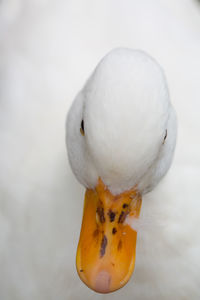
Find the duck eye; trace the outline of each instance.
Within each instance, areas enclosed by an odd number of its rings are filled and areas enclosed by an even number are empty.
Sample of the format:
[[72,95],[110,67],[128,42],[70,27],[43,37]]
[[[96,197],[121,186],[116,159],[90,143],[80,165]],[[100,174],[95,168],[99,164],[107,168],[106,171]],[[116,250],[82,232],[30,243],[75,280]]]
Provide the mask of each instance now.
[[81,124],[80,131],[83,136],[85,135],[84,128],[84,121],[82,119]]
[[166,128],[165,135],[163,140],[163,144],[164,144],[167,137],[167,130]]

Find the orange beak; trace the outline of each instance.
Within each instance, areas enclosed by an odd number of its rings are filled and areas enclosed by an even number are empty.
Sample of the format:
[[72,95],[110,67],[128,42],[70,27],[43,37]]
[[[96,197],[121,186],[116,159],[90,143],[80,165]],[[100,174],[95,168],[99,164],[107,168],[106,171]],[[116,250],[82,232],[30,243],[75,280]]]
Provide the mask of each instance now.
[[85,196],[85,200],[84,209],[81,232],[77,251],[76,264],[79,276],[84,283],[90,288],[99,293],[107,293],[112,292],[124,286],[128,281],[134,269],[136,252],[136,246],[137,232],[128,225],[127,218],[138,218],[139,216],[142,200],[140,195],[136,189],[130,190],[118,195],[113,195],[99,178],[98,184],[95,190],[87,189]]

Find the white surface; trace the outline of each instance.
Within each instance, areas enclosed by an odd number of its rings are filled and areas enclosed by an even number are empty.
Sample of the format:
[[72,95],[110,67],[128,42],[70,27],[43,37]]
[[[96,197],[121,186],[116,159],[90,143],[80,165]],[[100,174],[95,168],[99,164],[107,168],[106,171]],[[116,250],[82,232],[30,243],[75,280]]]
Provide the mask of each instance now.
[[[6,300],[103,299],[135,299],[140,300],[151,299],[200,299],[200,293],[200,240],[199,195],[200,173],[199,111],[200,45],[200,9],[194,0],[145,0],[135,1],[131,0],[91,1],[3,0],[0,5],[0,166],[0,299]],[[154,57],[164,68],[168,81],[172,101],[177,112],[179,124],[178,139],[174,162],[168,175],[156,189],[144,198],[141,217],[143,226],[138,235],[138,242],[136,268],[131,280],[123,289],[111,295],[99,295],[89,290],[80,282],[75,269],[75,256],[81,221],[84,190],[75,179],[69,167],[65,148],[64,131],[66,113],[74,97],[101,57],[111,49],[119,46],[142,49]]]

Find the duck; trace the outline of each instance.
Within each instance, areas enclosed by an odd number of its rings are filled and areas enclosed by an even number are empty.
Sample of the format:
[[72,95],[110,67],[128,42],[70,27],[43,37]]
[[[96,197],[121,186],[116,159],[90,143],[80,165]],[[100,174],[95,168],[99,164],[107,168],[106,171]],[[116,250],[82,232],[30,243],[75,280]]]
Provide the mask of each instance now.
[[171,103],[167,81],[163,69],[152,57],[143,51],[126,48],[116,48],[103,57],[73,102],[67,117],[66,130],[66,140],[69,162],[74,174],[80,183],[86,188],[83,217],[80,237],[77,249],[76,266],[79,277],[89,288],[99,293],[108,293],[116,291],[125,285],[129,280],[137,263],[136,254],[137,237],[140,233],[140,213],[142,209],[143,196],[154,189],[169,170],[173,157],[176,143],[177,129],[177,122],[176,113]]

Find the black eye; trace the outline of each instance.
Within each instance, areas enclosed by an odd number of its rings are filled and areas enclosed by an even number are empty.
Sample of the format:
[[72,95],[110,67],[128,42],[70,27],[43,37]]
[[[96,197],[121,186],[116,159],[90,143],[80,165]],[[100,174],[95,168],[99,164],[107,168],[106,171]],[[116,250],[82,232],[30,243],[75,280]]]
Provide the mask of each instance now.
[[165,135],[163,141],[163,145],[167,137],[167,130],[166,128]]
[[84,131],[84,121],[82,119],[81,124],[80,131],[83,136],[84,136],[85,132]]

